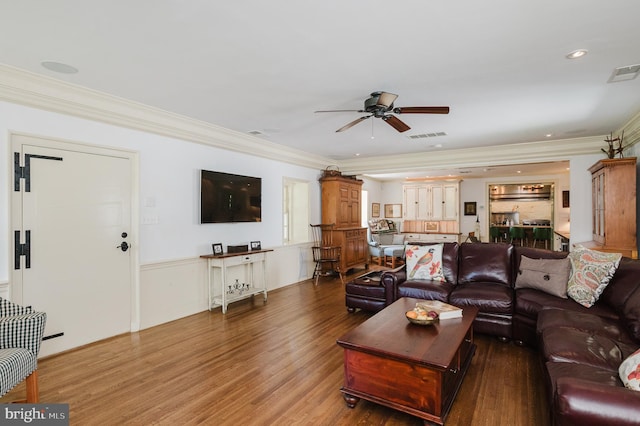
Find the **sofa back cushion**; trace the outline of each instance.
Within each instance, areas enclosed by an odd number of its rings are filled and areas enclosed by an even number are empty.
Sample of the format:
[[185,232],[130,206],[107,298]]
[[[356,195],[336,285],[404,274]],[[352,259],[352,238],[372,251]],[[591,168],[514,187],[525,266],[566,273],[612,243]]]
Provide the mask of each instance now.
[[634,291],[624,304],[622,311],[623,322],[625,323],[630,334],[640,343],[640,288]]
[[561,252],[537,248],[528,247],[520,246],[514,246],[513,257],[515,270],[517,270],[520,264],[521,258],[523,255],[531,259],[563,259],[567,257],[569,253],[567,252]]
[[[442,256],[442,268],[446,282],[456,284],[458,280],[458,257],[460,244],[453,242],[446,242],[444,243],[439,243],[443,245]],[[413,242],[415,243],[407,243],[407,244],[423,246],[433,245],[436,243]]]
[[609,284],[605,289],[598,300],[607,304],[617,312],[621,313],[626,302],[637,289],[640,288],[640,260],[633,260],[629,258],[623,257],[614,275]]
[[477,282],[489,282],[503,284],[509,286],[513,286],[513,268],[512,259],[513,247],[511,244],[499,243],[462,243],[459,249],[459,261],[458,284],[469,284]]

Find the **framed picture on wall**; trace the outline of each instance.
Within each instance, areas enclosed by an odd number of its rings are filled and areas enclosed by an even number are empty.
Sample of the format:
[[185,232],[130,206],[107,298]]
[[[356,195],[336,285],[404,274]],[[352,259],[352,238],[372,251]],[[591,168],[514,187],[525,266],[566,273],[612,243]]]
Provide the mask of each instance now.
[[401,218],[402,216],[402,205],[400,204],[385,204],[384,207],[385,211],[384,209],[385,218]]
[[475,216],[477,215],[477,211],[476,206],[477,208],[477,203],[475,202],[464,202],[464,215],[467,216]]
[[380,216],[380,203],[372,203],[371,217],[375,218],[379,218]]

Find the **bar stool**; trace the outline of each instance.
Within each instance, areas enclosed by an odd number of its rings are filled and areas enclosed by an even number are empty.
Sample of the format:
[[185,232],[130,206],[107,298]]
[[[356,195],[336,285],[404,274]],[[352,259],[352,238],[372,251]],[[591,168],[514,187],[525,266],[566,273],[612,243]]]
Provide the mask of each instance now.
[[534,228],[533,231],[533,236],[534,240],[533,243],[533,247],[536,247],[538,241],[544,241],[544,245],[545,249],[548,249],[548,245],[551,239],[551,228]]
[[520,227],[509,227],[509,233],[510,241],[513,245],[515,239],[516,240],[520,240],[520,245],[526,244],[525,241],[525,237],[524,228]]

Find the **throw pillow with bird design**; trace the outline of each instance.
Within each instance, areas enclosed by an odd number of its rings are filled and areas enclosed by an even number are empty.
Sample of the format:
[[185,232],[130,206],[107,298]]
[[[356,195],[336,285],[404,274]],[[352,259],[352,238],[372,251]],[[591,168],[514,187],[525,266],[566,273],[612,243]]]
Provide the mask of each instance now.
[[433,245],[407,245],[405,253],[406,255],[407,279],[427,279],[444,282],[446,281],[443,270],[442,263],[443,244],[435,244]]

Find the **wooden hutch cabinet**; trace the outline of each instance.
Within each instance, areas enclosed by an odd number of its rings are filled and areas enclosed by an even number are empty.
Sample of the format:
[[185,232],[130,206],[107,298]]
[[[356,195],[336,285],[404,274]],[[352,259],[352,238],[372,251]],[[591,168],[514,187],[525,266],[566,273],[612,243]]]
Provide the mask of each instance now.
[[361,216],[361,192],[363,181],[339,175],[337,176],[325,176],[320,179],[321,185],[322,223],[327,224],[335,223],[333,239],[335,245],[341,246],[341,270],[345,272],[357,265],[363,264],[368,267],[368,257],[367,230],[362,227]]
[[588,169],[592,174],[593,232],[593,240],[585,246],[599,251],[620,253],[624,256],[638,259],[636,232],[636,157],[616,159],[602,159]]

